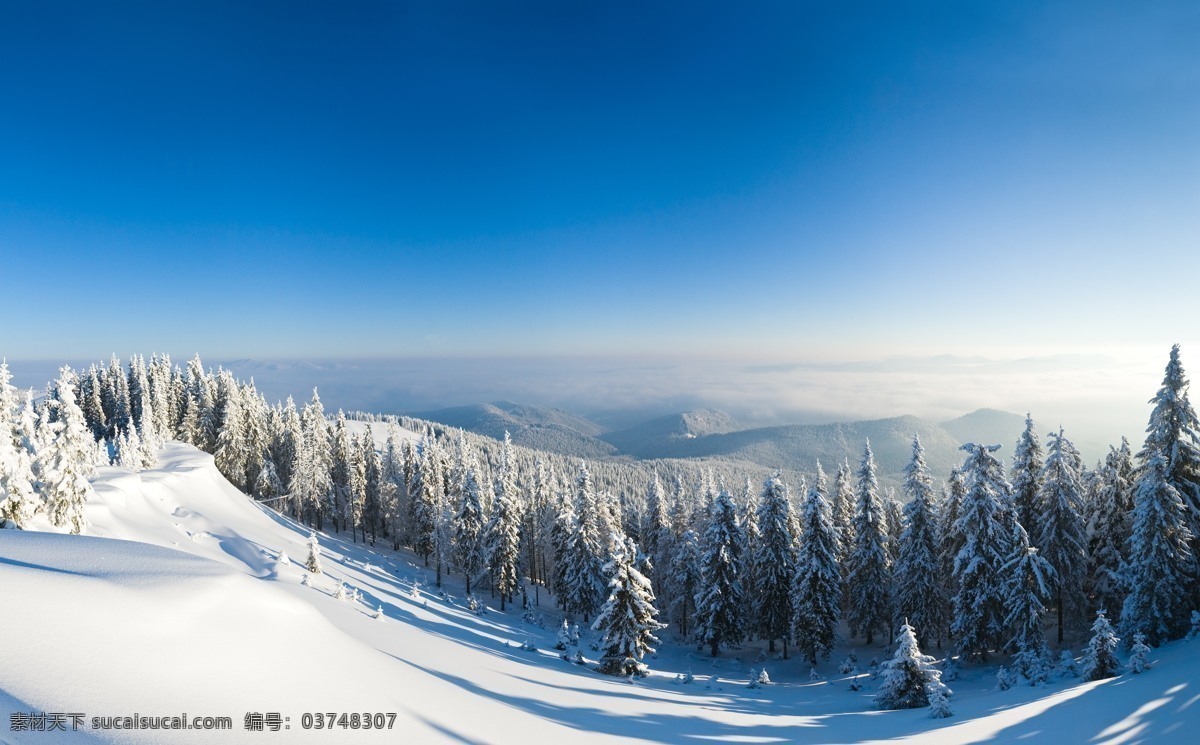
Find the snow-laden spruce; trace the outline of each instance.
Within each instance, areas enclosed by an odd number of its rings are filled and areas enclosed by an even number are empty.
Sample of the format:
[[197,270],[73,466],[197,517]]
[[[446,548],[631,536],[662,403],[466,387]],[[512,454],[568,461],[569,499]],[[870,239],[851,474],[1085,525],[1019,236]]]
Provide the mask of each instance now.
[[94,474],[93,453],[94,441],[75,396],[76,376],[69,367],[63,367],[46,405],[42,407],[37,427],[38,444],[35,462],[35,474],[39,479],[46,510],[52,524],[59,527],[68,527],[71,533],[82,533],[86,523],[83,512],[84,503],[94,494],[89,479]]
[[1153,404],[1144,445],[1138,456],[1143,464],[1148,464],[1156,454],[1164,459],[1163,479],[1177,491],[1186,509],[1187,525],[1194,539],[1200,535],[1200,422],[1188,396],[1188,382],[1180,360],[1180,349],[1177,343],[1172,348],[1161,386],[1149,403]]
[[1085,651],[1081,666],[1081,675],[1085,680],[1092,681],[1113,677],[1119,673],[1120,664],[1116,654],[1118,639],[1107,618],[1104,611],[1100,610],[1092,627],[1093,635]]
[[1049,435],[1048,453],[1043,471],[1034,522],[1025,525],[1037,525],[1037,538],[1035,542],[1040,554],[1054,569],[1052,595],[1057,614],[1057,642],[1063,643],[1065,621],[1070,613],[1078,611],[1082,594],[1083,574],[1086,568],[1086,541],[1083,522],[1083,497],[1082,474],[1077,463],[1078,453],[1059,427],[1059,431]]
[[504,611],[506,597],[511,600],[520,580],[518,576],[520,515],[519,499],[513,462],[511,436],[506,432],[502,450],[500,468],[495,484],[495,499],[493,513],[487,527],[487,545],[488,567],[491,573],[495,589],[500,593],[501,607]]
[[867,644],[873,644],[875,630],[884,630],[890,623],[890,604],[891,566],[887,544],[888,540],[884,507],[879,495],[875,461],[868,441],[865,447],[856,485],[856,511],[853,519],[852,544],[848,561],[847,583],[848,617],[851,633],[856,636],[865,635]]
[[1054,569],[1039,553],[1038,549],[1030,545],[1027,534],[1022,525],[1014,521],[1012,525],[1013,534],[1009,556],[1001,571],[1004,578],[1004,606],[1006,610],[1005,627],[1012,630],[1013,636],[1007,646],[1016,652],[1013,663],[1017,671],[1033,685],[1045,682],[1049,677],[1050,653],[1040,626],[1046,609],[1045,601],[1050,595],[1055,575]]
[[927,646],[931,639],[941,639],[947,618],[947,600],[940,570],[941,540],[932,481],[924,457],[924,450],[918,437],[914,436],[912,447],[912,457],[905,470],[904,492],[908,499],[905,509],[904,529],[898,540],[899,551],[895,572],[895,612],[921,634],[919,641]]
[[800,525],[800,540],[793,591],[794,621],[793,627],[796,643],[814,667],[818,656],[828,658],[835,641],[835,633],[840,614],[841,590],[841,573],[838,564],[838,533],[833,521],[832,510],[825,493],[827,486],[825,475],[818,462],[816,479],[807,492],[801,506]]
[[465,582],[465,594],[471,596],[472,580],[480,574],[486,565],[486,553],[484,539],[484,519],[480,494],[481,490],[477,474],[478,466],[472,453],[465,466],[458,510],[455,520],[454,557],[456,566],[463,574]]
[[653,633],[666,626],[654,619],[658,612],[654,605],[655,597],[649,581],[636,567],[638,552],[634,541],[614,539],[613,543],[619,546],[602,570],[609,576],[609,595],[591,628],[603,634],[600,645],[604,653],[597,667],[598,672],[618,676],[644,676],[647,669],[642,660],[646,654],[654,652],[652,645],[660,642]]
[[690,528],[683,531],[675,543],[675,551],[672,557],[670,566],[671,584],[675,589],[673,599],[669,611],[669,619],[681,637],[687,638],[691,629],[696,610],[696,599],[702,584],[702,574],[703,552],[699,535]]
[[743,558],[740,551],[744,541],[735,504],[728,492],[722,489],[712,503],[709,520],[703,543],[704,555],[701,564],[701,584],[696,596],[696,637],[698,644],[708,646],[713,657],[717,656],[720,646],[740,643],[745,635],[743,594],[740,578]]
[[1005,522],[1003,514],[1010,491],[1001,463],[994,454],[1000,446],[968,444],[961,448],[969,454],[962,468],[966,489],[955,528],[962,537],[963,545],[955,558],[954,575],[959,589],[954,600],[954,619],[951,631],[957,636],[961,655],[968,659],[985,659],[988,651],[999,648],[1005,641],[1004,584],[1001,570],[1007,558],[1009,536],[1004,533]]
[[752,560],[757,569],[758,596],[755,605],[755,631],[760,638],[767,639],[769,652],[774,653],[777,639],[782,642],[784,658],[787,658],[793,610],[792,584],[796,574],[797,559],[796,550],[800,530],[788,494],[787,487],[777,472],[765,481],[757,512],[758,539],[754,546]]
[[588,622],[602,601],[604,553],[605,548],[602,543],[608,536],[601,536],[601,510],[587,465],[581,462],[579,473],[575,481],[574,520],[564,546],[564,606],[567,611],[582,616],[583,622]]
[[1027,413],[1025,420],[1025,427],[1016,445],[1013,456],[1010,473],[1012,500],[1016,513],[1017,519],[1027,532],[1031,531],[1036,546],[1038,519],[1042,512],[1041,506],[1041,497],[1044,474],[1044,453],[1034,426],[1031,414]]
[[321,551],[315,531],[310,531],[310,535],[308,541],[308,554],[306,560],[305,566],[308,572],[314,574],[318,574],[322,573],[322,566],[320,560]]
[[896,639],[897,648],[893,656],[883,664],[880,687],[874,699],[875,704],[882,709],[903,709],[929,706],[931,693],[938,692],[944,697],[952,693],[941,681],[941,672],[934,667],[935,659],[921,652],[912,626],[904,622]]
[[0,362],[0,527],[11,527],[18,528],[26,526],[43,503],[35,489],[33,441],[22,424],[23,419],[33,422],[33,406],[31,397],[27,397],[22,406],[22,398],[11,382],[11,377],[6,362]]
[[1088,501],[1085,525],[1088,544],[1088,566],[1086,591],[1092,607],[1109,609],[1118,614],[1123,606],[1125,591],[1120,569],[1126,561],[1126,552],[1132,530],[1133,495],[1135,486],[1134,468],[1128,441],[1123,436],[1121,448],[1111,448],[1093,481],[1092,498]]

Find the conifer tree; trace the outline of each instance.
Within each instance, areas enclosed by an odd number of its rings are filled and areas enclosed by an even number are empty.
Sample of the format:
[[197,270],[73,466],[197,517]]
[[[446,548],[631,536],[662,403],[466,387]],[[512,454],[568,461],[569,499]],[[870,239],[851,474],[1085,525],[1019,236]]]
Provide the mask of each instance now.
[[713,657],[717,656],[720,646],[739,644],[744,636],[743,617],[744,597],[740,579],[743,558],[741,552],[744,540],[735,504],[729,493],[722,489],[713,501],[703,546],[704,554],[701,567],[701,585],[696,596],[696,635],[699,642],[708,645]]
[[5,360],[0,365],[0,527],[10,526],[23,527],[27,525],[42,504],[35,490],[34,484],[32,443],[28,441],[22,430],[20,400],[17,390],[11,384],[11,377]]
[[[1178,343],[1172,347],[1161,388],[1150,401],[1153,407],[1147,428],[1147,435],[1143,448],[1137,455],[1146,470],[1155,454],[1164,458],[1164,479],[1179,495],[1187,511],[1187,526],[1194,541],[1200,536],[1200,423],[1188,397],[1188,383],[1179,356],[1180,349]],[[1192,550],[1196,552],[1197,548],[1194,544]]]
[[900,539],[905,526],[903,511],[903,506],[896,497],[895,489],[888,487],[885,491],[882,499],[882,503],[884,508],[885,524],[887,539],[886,543],[888,555],[889,565],[894,568],[899,557]]
[[439,468],[439,459],[433,451],[435,446],[432,436],[427,434],[422,440],[418,450],[408,488],[410,496],[409,508],[410,512],[409,523],[412,534],[412,549],[422,556],[424,566],[429,567],[429,558],[435,548],[435,537],[442,493],[442,480]]
[[1113,677],[1119,673],[1120,664],[1115,653],[1119,640],[1107,619],[1104,611],[1100,610],[1092,627],[1093,635],[1085,651],[1080,672],[1084,680],[1093,681]]
[[576,525],[576,518],[572,496],[564,489],[557,492],[555,517],[550,530],[550,541],[555,559],[551,588],[560,606],[565,610],[568,597],[569,542]]
[[880,709],[895,709],[929,707],[931,694],[939,693],[943,698],[951,692],[941,681],[941,672],[934,667],[935,658],[921,653],[913,626],[904,623],[896,640],[897,648],[892,658],[884,663],[881,684],[874,701]]
[[306,561],[306,570],[312,574],[318,574],[322,573],[322,568],[320,560],[321,551],[315,531],[311,531],[308,542],[309,548],[308,555]]
[[940,569],[940,554],[942,543],[935,507],[933,486],[919,438],[914,435],[911,459],[905,470],[904,492],[908,499],[905,509],[905,529],[899,537],[899,553],[895,572],[896,612],[916,629],[922,629],[924,636],[920,641],[927,645],[931,635],[939,639],[948,617],[947,600]]
[[1133,467],[1128,441],[1123,438],[1121,449],[1111,448],[1095,477],[1093,498],[1089,500],[1086,527],[1088,550],[1087,594],[1092,608],[1119,611],[1125,601],[1120,569],[1125,564],[1125,553],[1132,530],[1132,517],[1134,483],[1132,479]]
[[1041,555],[1054,569],[1053,599],[1057,610],[1058,632],[1058,644],[1062,643],[1064,636],[1064,618],[1068,611],[1068,604],[1077,605],[1075,600],[1082,592],[1082,583],[1086,562],[1084,527],[1082,522],[1083,506],[1083,489],[1074,459],[1075,449],[1064,436],[1062,428],[1057,432],[1050,435],[1048,453],[1042,476],[1042,486],[1038,496],[1036,523],[1039,537],[1037,543]]
[[472,579],[480,574],[485,567],[487,558],[484,543],[484,520],[477,471],[478,466],[472,456],[466,464],[463,487],[461,491],[459,507],[455,520],[455,562],[464,575],[466,582],[465,594],[470,595]]
[[352,451],[349,433],[346,426],[345,413],[339,409],[333,428],[330,445],[330,480],[331,486],[330,499],[327,510],[333,520],[335,532],[343,529],[343,521],[349,512],[352,498]]
[[258,500],[274,506],[280,497],[284,496],[284,488],[270,453],[264,450],[262,458],[262,467],[253,489],[254,495]]
[[1034,428],[1034,423],[1031,416],[1028,412],[1025,421],[1025,428],[1016,445],[1010,472],[1012,491],[1012,501],[1016,511],[1017,520],[1033,537],[1036,545],[1042,511],[1041,506],[1042,483],[1044,476],[1044,452]]
[[793,612],[792,587],[796,570],[796,553],[799,529],[785,485],[777,472],[766,480],[757,510],[757,522],[760,533],[757,543],[753,547],[753,562],[758,568],[758,601],[756,605],[755,629],[758,636],[768,640],[770,652],[774,653],[776,639],[783,643],[783,653],[786,660]]
[[959,529],[958,520],[963,498],[966,492],[965,482],[960,468],[954,468],[943,488],[943,496],[940,501],[938,521],[941,540],[941,548],[939,556],[940,574],[947,598],[947,622],[946,631],[948,635],[952,618],[953,599],[958,593],[959,589],[954,567],[957,556],[966,541]]
[[601,673],[619,676],[645,676],[646,668],[642,661],[645,654],[655,652],[651,645],[659,643],[653,632],[666,627],[654,619],[658,612],[654,605],[655,598],[650,581],[636,568],[637,547],[632,541],[626,540],[603,568],[604,573],[610,577],[608,597],[592,626],[593,630],[602,632],[603,636],[600,644],[604,651],[597,669]]
[[292,492],[296,509],[311,523],[315,523],[318,529],[322,529],[324,504],[331,489],[329,440],[323,405],[315,388],[312,400],[305,406],[301,416],[301,439],[292,486]]
[[381,461],[380,488],[380,510],[385,534],[392,542],[393,550],[399,550],[401,533],[402,509],[399,495],[404,479],[403,473],[402,452],[396,441],[397,434],[395,428],[391,426]]
[[650,557],[654,568],[650,578],[655,588],[659,601],[669,608],[674,596],[675,585],[672,581],[671,563],[675,552],[675,542],[674,524],[671,513],[669,497],[663,488],[658,473],[655,473],[649,483],[647,490],[648,519],[644,530],[645,542],[645,550]]
[[815,667],[819,655],[827,659],[834,643],[841,602],[841,572],[838,563],[838,534],[833,518],[831,506],[826,497],[827,480],[818,462],[815,482],[808,490],[801,507],[798,556],[793,587],[794,631],[796,643],[804,652],[810,664]]
[[832,500],[832,514],[835,526],[839,535],[839,564],[842,568],[844,576],[848,571],[850,550],[853,544],[853,528],[852,524],[855,511],[852,470],[847,459],[839,465],[835,476]]
[[589,622],[591,616],[599,607],[604,580],[602,554],[608,539],[600,535],[601,523],[600,509],[589,471],[585,463],[580,463],[580,472],[575,481],[575,519],[566,543],[566,559],[564,573],[566,611],[583,616],[584,622]]
[[487,549],[489,569],[492,575],[495,588],[500,594],[502,611],[505,607],[505,597],[511,599],[520,581],[518,574],[521,516],[519,510],[519,496],[517,492],[515,468],[511,447],[511,439],[506,431],[498,477],[496,481],[494,509],[487,530]]
[[963,545],[956,557],[953,571],[959,588],[954,600],[954,618],[951,631],[958,637],[960,653],[967,659],[985,659],[988,650],[997,648],[1005,642],[1003,574],[1001,570],[1007,558],[1009,537],[1004,534],[1003,505],[1009,498],[1010,487],[1004,476],[1002,464],[993,454],[1000,446],[967,444],[962,447],[968,454],[963,470],[966,491],[963,497],[956,526],[963,539]]
[[670,609],[670,620],[679,631],[681,637],[687,638],[696,610],[696,599],[702,584],[702,569],[703,553],[699,536],[694,530],[689,528],[684,530],[675,543],[675,553],[670,562],[672,583],[676,590]]
[[853,543],[849,558],[848,587],[848,618],[852,635],[865,635],[868,645],[873,643],[875,631],[884,629],[889,622],[891,567],[887,546],[886,517],[878,492],[875,461],[868,442],[865,448],[856,488],[856,510],[853,522]]
[[1048,674],[1049,652],[1041,628],[1042,617],[1046,610],[1045,602],[1056,585],[1054,568],[1029,543],[1026,531],[1018,522],[1012,522],[1013,535],[1008,559],[1002,568],[1005,584],[1005,626],[1014,631],[1008,647],[1016,651],[1014,666],[1032,685],[1044,682]]
[[246,464],[248,460],[248,442],[240,392],[236,383],[226,384],[226,391],[224,415],[216,437],[214,453],[214,461],[217,468],[234,486],[243,491],[248,490]]
[[1121,627],[1126,638],[1139,631],[1144,632],[1153,645],[1182,636],[1187,629],[1190,604],[1188,590],[1195,575],[1195,560],[1190,547],[1192,536],[1188,527],[1187,513],[1183,498],[1169,480],[1168,460],[1153,450],[1149,461],[1143,469],[1137,485],[1132,530],[1128,550],[1128,562],[1123,573],[1128,589],[1121,615]]

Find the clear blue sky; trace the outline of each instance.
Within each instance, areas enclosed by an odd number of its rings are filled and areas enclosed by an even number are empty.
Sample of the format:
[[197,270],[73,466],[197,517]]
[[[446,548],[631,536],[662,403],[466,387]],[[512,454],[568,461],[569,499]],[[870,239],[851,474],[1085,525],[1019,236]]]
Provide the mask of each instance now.
[[1160,358],[1169,344],[1196,336],[1195,275],[1200,261],[1200,4],[1179,3],[780,3],[348,2],[59,3],[0,4],[0,299],[5,317],[0,356],[82,359],[160,350],[209,358],[508,354],[873,354],[1150,344]]

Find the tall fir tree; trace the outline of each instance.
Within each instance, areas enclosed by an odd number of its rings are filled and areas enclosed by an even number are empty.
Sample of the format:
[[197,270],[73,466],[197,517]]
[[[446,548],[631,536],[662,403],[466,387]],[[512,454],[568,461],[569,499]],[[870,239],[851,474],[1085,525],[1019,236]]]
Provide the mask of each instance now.
[[812,486],[808,489],[800,510],[799,548],[793,585],[793,630],[798,647],[802,649],[810,664],[815,667],[818,657],[828,657],[834,643],[841,603],[841,572],[838,562],[838,531],[834,521],[831,505],[826,496],[827,480],[818,462],[816,477]]
[[520,582],[518,573],[521,517],[520,512],[520,496],[517,490],[517,481],[510,437],[506,431],[499,472],[496,479],[494,508],[487,530],[487,545],[488,565],[495,588],[500,594],[501,610],[505,609],[505,598],[511,599]]
[[0,527],[26,527],[42,504],[36,492],[33,465],[34,454],[31,449],[32,443],[25,438],[21,422],[21,399],[12,383],[6,360],[0,363]]
[[655,619],[658,612],[654,605],[655,597],[650,581],[637,569],[637,548],[633,541],[627,539],[613,553],[603,570],[609,578],[608,588],[609,594],[591,628],[603,634],[600,645],[604,652],[597,669],[601,673],[619,676],[644,676],[648,670],[642,660],[646,654],[655,652],[651,645],[659,643],[653,632],[666,627]]
[[911,459],[905,470],[904,492],[907,499],[905,507],[905,528],[899,537],[899,549],[895,572],[895,606],[897,616],[908,621],[915,629],[921,629],[920,643],[927,645],[932,638],[940,639],[948,617],[947,600],[940,563],[942,540],[936,511],[934,490],[919,437],[914,436]]
[[683,639],[688,637],[696,611],[696,598],[703,582],[702,573],[703,552],[699,535],[693,530],[687,527],[680,535],[675,543],[675,552],[671,559],[670,570],[675,593],[669,608],[669,618]]
[[59,527],[67,527],[71,533],[81,533],[86,525],[83,508],[94,492],[88,479],[94,474],[94,442],[75,397],[76,375],[69,367],[63,367],[38,425],[40,448],[37,454],[36,467],[46,511],[52,524]]
[[580,615],[586,624],[598,609],[604,584],[603,569],[604,562],[603,553],[608,543],[608,536],[602,536],[600,508],[590,472],[585,464],[581,463],[579,473],[575,481],[574,523],[567,538],[565,550],[566,556],[564,571],[565,597],[565,607],[568,612]]
[[1031,414],[1027,413],[1025,420],[1025,428],[1016,445],[1011,466],[1010,475],[1012,490],[1012,501],[1014,505],[1018,522],[1033,536],[1036,546],[1039,521],[1042,511],[1040,505],[1045,462],[1044,452],[1034,426]]
[[999,648],[1007,639],[1005,635],[1004,591],[1002,569],[1007,558],[1010,536],[1004,535],[1003,504],[1009,499],[1010,487],[1004,475],[1003,466],[994,454],[999,446],[969,444],[962,446],[968,455],[963,467],[965,489],[956,526],[963,539],[963,545],[955,558],[954,573],[959,590],[954,598],[952,632],[958,639],[960,653],[967,659],[986,659],[987,651]]
[[1192,535],[1188,526],[1187,508],[1182,497],[1171,482],[1168,460],[1158,452],[1152,452],[1149,461],[1142,470],[1135,495],[1133,522],[1124,575],[1127,591],[1121,615],[1122,635],[1131,640],[1133,633],[1144,632],[1152,645],[1182,636],[1188,627],[1188,613],[1191,608],[1189,590],[1196,575],[1195,558],[1191,550]]
[[471,583],[485,568],[487,558],[484,539],[484,529],[485,525],[480,496],[480,487],[477,472],[478,466],[472,456],[467,461],[464,473],[464,482],[461,490],[458,510],[455,520],[455,563],[464,574],[466,585],[465,591],[468,597],[471,593]]
[[696,596],[696,637],[699,643],[708,647],[715,658],[721,646],[739,644],[744,637],[744,599],[741,577],[743,558],[741,551],[744,539],[736,505],[727,491],[721,490],[713,501],[709,515],[709,523],[704,538],[701,568],[701,585]]
[[[1189,529],[1195,542],[1200,536],[1200,423],[1188,397],[1188,382],[1180,360],[1180,349],[1177,343],[1172,348],[1161,387],[1149,403],[1153,404],[1144,445],[1138,456],[1146,470],[1155,454],[1164,459],[1165,479],[1179,495],[1187,511]],[[1197,551],[1197,546],[1193,543],[1193,552]]]
[[896,640],[897,648],[892,658],[883,664],[882,681],[874,700],[876,705],[882,709],[919,708],[929,706],[931,697],[935,695],[945,697],[951,693],[941,681],[941,672],[934,666],[935,658],[921,653],[914,628],[905,621]]
[[1086,541],[1083,522],[1083,488],[1075,460],[1077,453],[1061,430],[1049,436],[1048,452],[1043,471],[1035,521],[1038,538],[1036,544],[1041,555],[1054,568],[1053,600],[1057,613],[1057,642],[1063,643],[1065,619],[1080,610],[1078,599],[1082,594],[1083,577],[1086,570]]
[[875,461],[870,446],[867,441],[856,485],[856,509],[853,522],[853,535],[848,574],[848,618],[852,635],[864,635],[868,644],[873,644],[875,631],[884,631],[890,622],[890,605],[891,565],[887,545],[888,540],[885,509],[879,495]]
[[769,651],[774,653],[777,639],[782,642],[784,659],[787,655],[793,613],[792,584],[795,576],[799,528],[785,485],[777,472],[765,481],[757,510],[757,522],[760,535],[753,548],[752,562],[758,569],[758,602],[752,606],[756,611],[754,622],[757,636],[768,640]]
[[1007,647],[1015,651],[1014,667],[1033,684],[1044,682],[1048,673],[1049,652],[1042,630],[1042,618],[1046,610],[1045,603],[1055,585],[1055,572],[1050,563],[1039,554],[1038,549],[1030,545],[1026,530],[1017,522],[1013,522],[1009,556],[1001,570],[1004,580],[1004,605],[1006,613],[1004,625],[1014,633]]
[[1127,439],[1123,438],[1121,448],[1111,448],[1095,478],[1093,498],[1089,500],[1086,527],[1088,550],[1087,594],[1091,610],[1106,609],[1117,617],[1123,604],[1124,592],[1121,577],[1121,568],[1125,562],[1125,554],[1132,528],[1133,494],[1134,490],[1132,457]]

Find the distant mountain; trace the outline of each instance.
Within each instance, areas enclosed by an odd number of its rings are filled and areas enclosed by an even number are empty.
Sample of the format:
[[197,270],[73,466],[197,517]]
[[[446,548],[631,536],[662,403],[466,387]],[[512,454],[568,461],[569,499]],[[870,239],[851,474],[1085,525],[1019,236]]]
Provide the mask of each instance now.
[[[644,459],[661,458],[694,458],[717,457],[758,464],[766,468],[782,468],[811,473],[819,459],[828,474],[844,459],[848,459],[854,469],[858,468],[866,441],[870,440],[881,479],[892,485],[898,485],[911,455],[912,437],[918,434],[926,451],[926,459],[936,483],[948,477],[950,470],[962,463],[958,439],[937,425],[913,416],[859,422],[812,425],[787,425],[655,440],[643,439],[644,449],[622,449],[623,453]],[[631,438],[623,441],[626,445],[636,442]],[[613,443],[612,435],[605,435]]]
[[942,428],[962,443],[973,442],[979,444],[999,444],[1003,446],[1001,453],[1006,461],[1010,458],[1014,447],[1025,426],[1025,416],[994,409],[983,408],[952,420],[940,423]]
[[448,408],[433,411],[412,413],[414,417],[466,430],[502,440],[505,432],[509,432],[514,443],[527,447],[582,458],[605,458],[617,455],[617,448],[597,438],[603,428],[587,419],[560,409],[503,401]]
[[603,434],[599,438],[611,444],[623,453],[632,454],[659,452],[665,448],[670,448],[676,441],[694,439],[708,435],[733,432],[739,428],[735,420],[726,413],[713,409],[700,409],[656,418],[627,429]]

